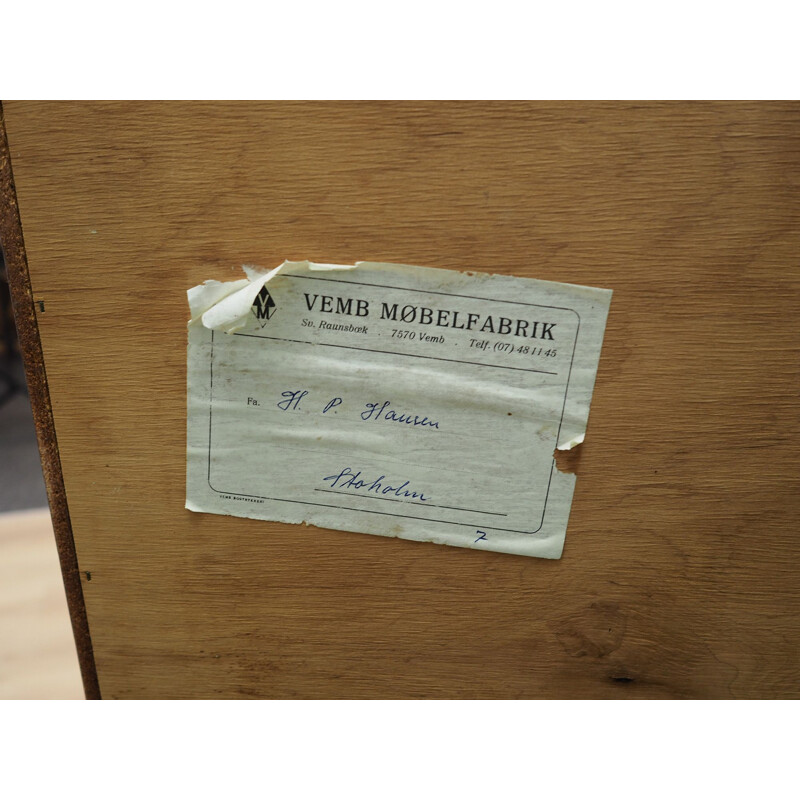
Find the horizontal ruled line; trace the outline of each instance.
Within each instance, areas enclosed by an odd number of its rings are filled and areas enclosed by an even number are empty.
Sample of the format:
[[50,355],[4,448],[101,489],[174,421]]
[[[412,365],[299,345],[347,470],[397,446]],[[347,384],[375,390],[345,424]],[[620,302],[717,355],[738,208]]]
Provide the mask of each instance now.
[[487,364],[439,357],[380,350],[328,343],[288,339],[279,337],[263,336],[255,334],[236,333],[232,335],[245,337],[305,344],[339,348],[390,355],[418,358],[486,367],[552,375],[559,375],[555,372],[518,367]]
[[353,493],[335,490],[315,488],[315,491],[338,494],[353,497],[361,497],[376,500],[382,500],[394,502],[398,502],[416,505],[453,510],[458,510],[473,513],[478,513],[504,517],[508,515],[498,512],[491,512],[475,509],[471,509],[460,507],[455,507],[444,505],[440,505],[424,502],[406,501],[398,499],[371,495],[360,495]]

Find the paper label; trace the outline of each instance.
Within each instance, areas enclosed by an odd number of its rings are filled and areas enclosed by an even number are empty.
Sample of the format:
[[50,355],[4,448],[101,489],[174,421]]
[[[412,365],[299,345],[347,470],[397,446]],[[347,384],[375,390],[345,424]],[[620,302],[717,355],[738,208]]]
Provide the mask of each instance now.
[[190,291],[195,321],[189,325],[187,509],[314,526],[556,559],[562,551],[576,476],[557,470],[552,452],[583,441],[611,291],[503,276],[364,262],[352,268],[289,262],[269,275],[249,270],[248,279],[231,284],[210,283]]

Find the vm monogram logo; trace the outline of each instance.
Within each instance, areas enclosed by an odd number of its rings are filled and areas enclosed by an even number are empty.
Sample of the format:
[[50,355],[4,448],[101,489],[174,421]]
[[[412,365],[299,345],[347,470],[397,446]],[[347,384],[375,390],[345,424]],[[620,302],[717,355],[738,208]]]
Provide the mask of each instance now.
[[252,305],[252,311],[257,320],[261,322],[262,329],[274,313],[276,305],[265,284],[256,297]]

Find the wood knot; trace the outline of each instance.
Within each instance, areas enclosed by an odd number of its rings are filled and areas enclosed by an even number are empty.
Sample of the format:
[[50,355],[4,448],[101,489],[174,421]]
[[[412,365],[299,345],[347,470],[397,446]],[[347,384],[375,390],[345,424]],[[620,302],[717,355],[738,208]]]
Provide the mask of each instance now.
[[596,601],[580,611],[549,625],[565,652],[574,657],[586,657],[601,658],[617,650],[622,644],[626,628],[626,617],[619,609],[618,604],[613,602]]

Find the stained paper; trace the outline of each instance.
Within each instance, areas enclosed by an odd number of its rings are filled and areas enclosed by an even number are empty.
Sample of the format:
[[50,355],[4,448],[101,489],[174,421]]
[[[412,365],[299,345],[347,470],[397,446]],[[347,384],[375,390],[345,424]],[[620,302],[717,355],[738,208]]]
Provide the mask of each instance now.
[[530,556],[561,557],[576,477],[557,470],[553,450],[573,447],[583,442],[611,295],[609,290],[496,275],[367,262],[350,265],[321,264],[289,261],[272,270],[246,266],[244,279],[228,282],[209,281],[189,290],[187,508],[193,511],[261,519]]

